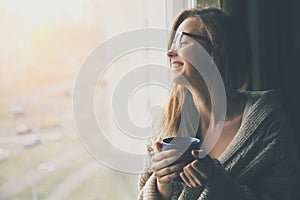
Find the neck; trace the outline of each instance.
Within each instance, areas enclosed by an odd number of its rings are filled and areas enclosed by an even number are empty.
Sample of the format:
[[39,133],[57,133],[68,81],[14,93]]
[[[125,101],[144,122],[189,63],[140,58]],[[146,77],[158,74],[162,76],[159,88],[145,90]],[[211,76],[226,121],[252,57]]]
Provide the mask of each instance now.
[[190,90],[190,91],[192,95],[195,106],[199,114],[200,112],[201,114],[201,125],[209,124],[209,123],[213,118],[210,117],[214,117],[212,111],[211,107],[211,103],[208,95],[204,95],[207,94],[199,91],[201,90],[194,88]]
[[[210,125],[214,125],[219,122],[218,117],[214,113],[211,108],[212,108],[210,98],[207,92],[199,92],[202,91],[196,88],[192,88],[194,89],[190,89],[191,95],[192,93],[193,100],[197,110],[201,114],[200,121],[202,129],[206,130],[209,126],[211,122],[212,124]],[[245,104],[246,99],[247,98],[240,94],[238,94],[232,98],[227,100],[227,107],[226,111],[225,122],[230,121],[240,116],[243,112]]]

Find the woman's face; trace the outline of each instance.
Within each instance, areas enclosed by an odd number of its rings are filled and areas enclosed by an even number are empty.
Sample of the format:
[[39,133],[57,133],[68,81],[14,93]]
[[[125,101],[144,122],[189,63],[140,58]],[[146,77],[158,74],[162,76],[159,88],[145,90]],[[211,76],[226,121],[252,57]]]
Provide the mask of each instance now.
[[[208,43],[207,41],[195,38],[191,38],[190,36],[184,35],[180,36],[180,32],[189,33],[198,36],[205,36],[201,31],[201,23],[200,19],[195,17],[191,17],[184,20],[179,26],[176,32],[176,36],[173,38],[175,39],[170,49],[167,53],[168,58],[169,57],[172,70],[174,71],[174,82],[181,85],[185,86],[192,85],[190,86],[197,85],[201,85],[200,82],[204,82],[198,71],[186,60],[184,55],[189,54],[188,57],[193,56],[193,48],[200,43],[203,47],[207,47]],[[178,43],[178,38],[181,37],[181,44]],[[188,84],[185,82],[188,81]]]

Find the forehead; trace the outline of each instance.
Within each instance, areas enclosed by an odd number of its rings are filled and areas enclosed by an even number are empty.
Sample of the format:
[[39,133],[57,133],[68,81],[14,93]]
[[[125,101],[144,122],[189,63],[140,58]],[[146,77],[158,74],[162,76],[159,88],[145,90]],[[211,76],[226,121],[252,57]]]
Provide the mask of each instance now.
[[202,24],[200,19],[196,17],[191,17],[186,19],[179,25],[179,26],[177,30],[179,32],[184,32],[196,34],[200,34],[201,32],[201,28]]

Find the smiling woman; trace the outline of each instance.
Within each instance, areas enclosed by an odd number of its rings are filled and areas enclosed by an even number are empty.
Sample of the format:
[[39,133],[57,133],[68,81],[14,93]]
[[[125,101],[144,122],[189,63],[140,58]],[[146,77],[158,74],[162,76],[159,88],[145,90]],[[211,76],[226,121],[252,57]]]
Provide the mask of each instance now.
[[[177,71],[173,79],[173,86],[165,106],[165,111],[162,115],[159,130],[153,130],[154,133],[147,146],[148,154],[145,172],[140,175],[138,199],[150,200],[161,199],[173,199],[188,200],[192,199],[205,200],[234,200],[247,199],[252,200],[299,199],[298,185],[300,165],[292,130],[280,105],[274,91],[249,91],[244,88],[247,84],[247,63],[249,57],[247,40],[240,23],[217,8],[195,8],[187,10],[183,10],[174,21],[172,31],[177,33],[170,35],[169,48],[167,54],[172,68]],[[218,113],[213,105],[213,100],[219,91],[209,90],[210,84],[206,85],[205,78],[209,78],[211,85],[215,83],[214,76],[206,77],[199,72],[205,63],[209,72],[212,68],[210,64],[213,60],[216,64],[224,82],[226,92],[227,106],[225,119]],[[188,162],[182,157],[187,153],[177,148],[164,150],[164,141],[171,137],[194,137],[204,142],[199,150],[190,150],[186,146],[186,150],[195,157],[192,162]],[[221,126],[221,130],[212,149],[207,148],[204,144],[206,138],[216,138],[214,128]],[[196,45],[201,45],[207,52],[209,62],[203,62],[203,55],[197,51]],[[191,62],[187,57],[200,57],[199,62]],[[183,181],[177,181],[178,175]],[[195,118],[200,120],[195,122]]]

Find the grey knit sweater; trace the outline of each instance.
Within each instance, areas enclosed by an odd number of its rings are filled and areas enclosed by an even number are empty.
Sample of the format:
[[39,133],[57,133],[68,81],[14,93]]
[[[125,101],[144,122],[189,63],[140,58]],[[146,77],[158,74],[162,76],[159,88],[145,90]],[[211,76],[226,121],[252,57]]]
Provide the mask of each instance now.
[[[244,91],[243,94],[254,99],[253,105],[246,118],[242,123],[240,128],[237,134],[223,153],[218,159],[213,159],[215,170],[215,174],[207,184],[201,188],[195,189],[190,188],[183,183],[173,183],[173,190],[172,199],[190,200],[194,199],[203,200],[283,200],[300,200],[300,184],[299,161],[292,131],[287,121],[282,112],[276,97],[273,91],[256,92]],[[153,200],[158,199],[157,194],[156,180],[151,171],[147,171],[139,176],[139,190],[138,199],[142,200]],[[153,153],[153,147],[151,143],[148,146],[148,158],[146,163],[150,166],[150,160]]]

